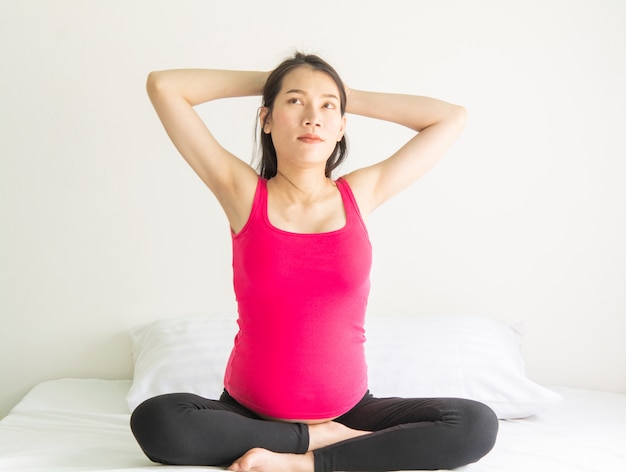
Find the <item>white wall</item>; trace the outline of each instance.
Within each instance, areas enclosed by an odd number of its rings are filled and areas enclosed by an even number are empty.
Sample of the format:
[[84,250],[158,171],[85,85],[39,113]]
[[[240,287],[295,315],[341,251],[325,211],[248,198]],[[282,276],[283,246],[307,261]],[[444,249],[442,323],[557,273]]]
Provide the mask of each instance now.
[[[432,95],[465,105],[471,114],[467,130],[432,174],[377,212],[369,224],[375,251],[371,314],[393,311],[420,313],[468,312],[526,323],[525,351],[529,375],[539,382],[626,392],[626,209],[624,128],[626,123],[626,4],[620,0],[440,1],[192,1],[61,1],[3,0],[0,4],[0,290],[1,416],[37,381],[64,376],[118,378],[131,377],[127,328],[154,318],[192,312],[234,311],[231,285],[229,232],[218,205],[170,145],[146,97],[143,84],[149,70],[174,67],[271,68],[296,47],[320,54],[332,62],[352,87]],[[245,159],[250,157],[256,99],[237,99],[200,108],[219,140]],[[351,159],[345,170],[384,158],[407,138],[407,131],[350,116]]]

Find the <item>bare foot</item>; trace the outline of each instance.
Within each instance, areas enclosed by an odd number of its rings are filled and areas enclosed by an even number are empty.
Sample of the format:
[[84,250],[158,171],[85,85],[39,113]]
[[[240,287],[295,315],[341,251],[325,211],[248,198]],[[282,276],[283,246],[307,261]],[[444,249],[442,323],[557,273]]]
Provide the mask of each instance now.
[[349,439],[350,439],[370,433],[371,432],[352,429],[340,423],[333,421],[322,423],[307,426],[309,429],[309,446],[308,451],[311,451]]
[[277,453],[261,448],[253,448],[232,464],[227,470],[237,472],[314,472],[314,461],[312,451],[305,454],[299,454]]

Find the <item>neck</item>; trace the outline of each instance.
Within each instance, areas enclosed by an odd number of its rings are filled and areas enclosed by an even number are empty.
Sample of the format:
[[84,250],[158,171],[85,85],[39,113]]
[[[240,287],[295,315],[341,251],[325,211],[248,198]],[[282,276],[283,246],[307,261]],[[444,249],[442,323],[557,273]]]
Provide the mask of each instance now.
[[334,186],[333,182],[318,170],[314,171],[306,172],[291,173],[283,172],[279,169],[275,177],[271,179],[274,187],[292,200],[309,200],[314,199],[328,190],[329,186]]

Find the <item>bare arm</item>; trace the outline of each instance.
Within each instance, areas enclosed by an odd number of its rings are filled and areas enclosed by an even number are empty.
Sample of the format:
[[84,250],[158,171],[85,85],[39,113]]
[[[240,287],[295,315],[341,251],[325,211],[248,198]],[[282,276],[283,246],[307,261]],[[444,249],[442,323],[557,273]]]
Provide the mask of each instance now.
[[221,98],[260,95],[267,77],[266,72],[211,70],[199,69],[182,69],[149,73],[146,90],[163,125],[174,145],[202,180],[217,197],[225,211],[233,229],[237,231],[246,222],[256,186],[257,176],[252,168],[222,147],[217,141],[193,108],[196,105]]
[[462,107],[428,97],[349,90],[347,112],[392,122],[405,126],[417,132],[415,136],[390,157],[374,165],[355,171],[346,177],[354,190],[364,215],[371,213],[375,208],[410,185],[432,168],[460,133],[465,125],[466,110]]

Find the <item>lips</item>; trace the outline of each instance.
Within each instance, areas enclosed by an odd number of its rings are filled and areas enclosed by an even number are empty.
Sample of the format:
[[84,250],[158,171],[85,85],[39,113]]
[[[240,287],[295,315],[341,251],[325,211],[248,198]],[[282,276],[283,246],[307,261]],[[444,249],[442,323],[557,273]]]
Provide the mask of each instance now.
[[315,144],[316,143],[320,143],[324,141],[317,135],[315,134],[305,134],[298,137],[298,140],[307,143]]

